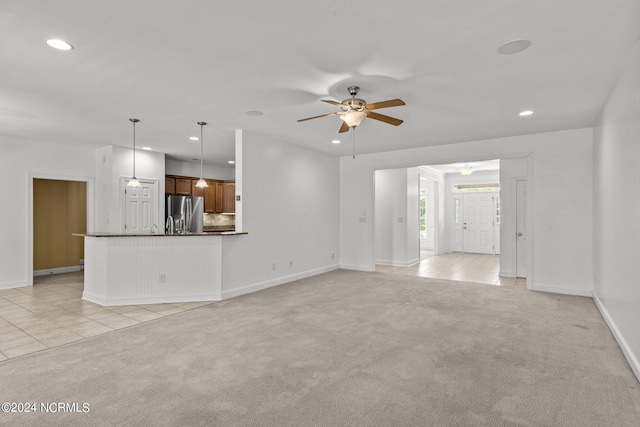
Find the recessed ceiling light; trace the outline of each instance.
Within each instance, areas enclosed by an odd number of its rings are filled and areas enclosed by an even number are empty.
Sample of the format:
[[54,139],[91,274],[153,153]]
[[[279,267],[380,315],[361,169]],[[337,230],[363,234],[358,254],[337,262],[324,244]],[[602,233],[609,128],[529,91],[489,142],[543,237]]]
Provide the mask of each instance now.
[[193,141],[198,141],[199,139],[198,137],[192,136],[188,138]]
[[151,147],[142,147],[142,149],[147,151],[151,150]]
[[332,140],[333,145],[334,144],[338,144],[342,142],[339,140]]
[[532,43],[530,40],[522,39],[516,39],[518,40],[513,40],[506,43],[500,46],[497,50],[498,53],[504,55],[509,55],[518,53],[523,51],[530,47]]
[[229,160],[228,163],[231,164],[235,164],[235,161],[233,160]]
[[51,40],[47,40],[47,44],[51,47],[52,47],[56,49],[66,51],[73,50],[74,48],[72,45],[65,41],[57,39],[49,39]]
[[529,110],[527,110],[520,112],[519,115],[522,116],[529,116],[533,114],[533,111]]
[[264,113],[262,111],[256,110],[246,110],[245,109],[244,114],[251,116],[262,116]]

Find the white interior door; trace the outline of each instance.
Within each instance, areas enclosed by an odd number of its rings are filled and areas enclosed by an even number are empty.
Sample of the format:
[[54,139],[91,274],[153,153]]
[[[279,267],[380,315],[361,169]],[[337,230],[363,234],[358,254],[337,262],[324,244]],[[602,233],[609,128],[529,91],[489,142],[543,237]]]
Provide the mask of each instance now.
[[518,180],[516,183],[516,276],[519,277],[526,278],[528,273],[527,256],[527,245],[528,233],[526,220],[527,204],[527,180]]
[[123,182],[124,190],[124,222],[123,227],[125,232],[132,233],[149,233],[158,231],[158,214],[157,191],[157,181],[139,179],[141,187],[125,187],[129,180],[124,178]]
[[493,254],[494,226],[494,217],[493,212],[494,198],[492,193],[473,193],[464,195],[463,203],[464,207],[464,252],[488,254]]

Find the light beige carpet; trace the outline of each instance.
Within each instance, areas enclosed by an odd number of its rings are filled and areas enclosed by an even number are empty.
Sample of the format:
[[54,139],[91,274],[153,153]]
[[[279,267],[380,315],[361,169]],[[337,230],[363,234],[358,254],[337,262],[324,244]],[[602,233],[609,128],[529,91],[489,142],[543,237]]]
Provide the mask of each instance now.
[[54,413],[0,414],[0,423],[7,425],[78,425],[352,426],[640,426],[640,387],[591,299],[482,285],[373,273],[336,271],[153,321],[72,344],[0,363],[0,399],[4,402],[72,402],[89,404],[89,413]]

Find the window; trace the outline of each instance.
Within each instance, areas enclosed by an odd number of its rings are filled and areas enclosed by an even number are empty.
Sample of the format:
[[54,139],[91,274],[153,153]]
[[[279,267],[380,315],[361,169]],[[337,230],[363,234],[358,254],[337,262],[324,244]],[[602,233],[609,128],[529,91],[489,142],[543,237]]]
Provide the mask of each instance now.
[[420,199],[419,203],[420,209],[420,239],[427,239],[427,203],[428,201],[426,188],[420,188]]
[[461,199],[459,198],[455,198],[454,201],[454,224],[458,225],[461,221],[461,213],[460,209]]
[[457,184],[453,185],[453,192],[494,192],[499,191],[500,186],[499,183],[483,183],[479,184]]

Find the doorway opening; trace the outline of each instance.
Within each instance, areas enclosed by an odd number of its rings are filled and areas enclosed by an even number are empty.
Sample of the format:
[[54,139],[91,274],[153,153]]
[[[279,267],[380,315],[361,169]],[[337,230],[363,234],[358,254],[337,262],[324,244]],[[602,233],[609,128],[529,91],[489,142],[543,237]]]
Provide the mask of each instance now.
[[[375,199],[374,261],[376,271],[400,271],[421,276],[497,284],[515,285],[519,277],[526,278],[527,273],[516,273],[516,258],[528,259],[525,250],[529,245],[524,230],[518,251],[515,233],[517,218],[526,225],[529,209],[525,202],[518,205],[515,194],[526,193],[526,181],[528,166],[527,157],[501,160],[492,160],[434,165],[379,171],[375,173]],[[417,171],[419,184],[416,189],[416,224],[400,224],[404,221],[411,222],[411,215],[400,216],[406,203],[411,203],[413,169]],[[525,182],[525,189],[516,193],[516,178]],[[415,257],[410,253],[413,246],[418,248]],[[505,166],[506,171],[501,171],[501,161]],[[516,216],[516,206],[521,215]],[[398,260],[398,254],[405,257]],[[527,282],[520,280],[519,285]]]
[[30,174],[28,180],[28,190],[27,211],[29,215],[27,230],[27,249],[28,253],[27,274],[28,286],[33,286],[34,276],[41,277],[48,275],[84,271],[84,239],[73,234],[82,234],[93,231],[94,179],[90,177],[73,177],[50,174]]
[[54,180],[46,179],[33,179],[33,276],[52,274],[67,273],[82,270],[84,262],[84,250],[83,239],[72,236],[73,233],[86,233],[87,218],[86,213],[86,183],[78,181]]

